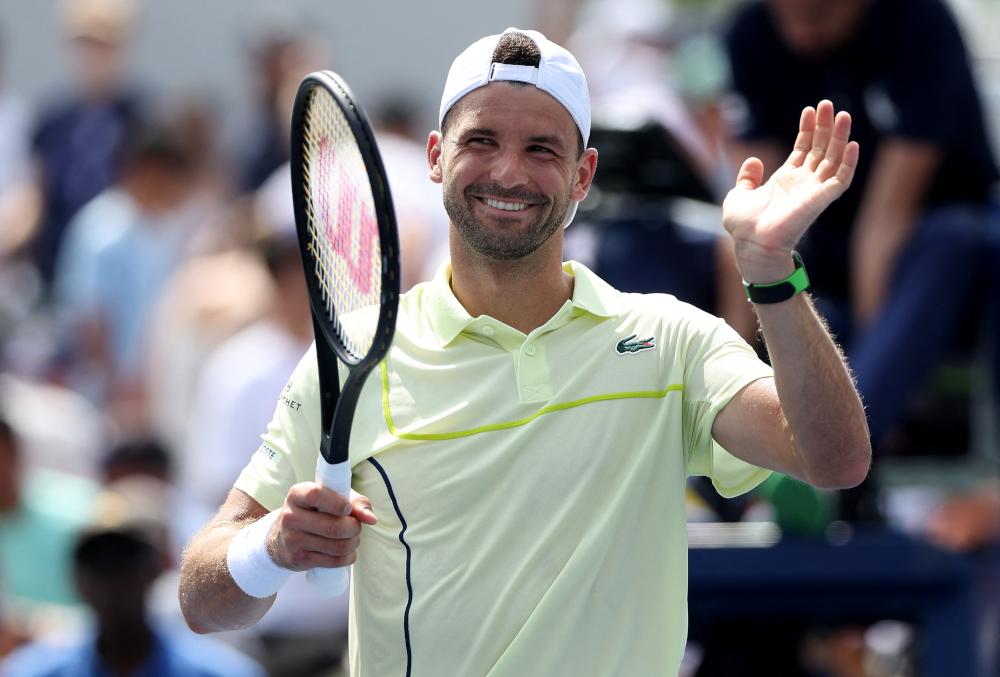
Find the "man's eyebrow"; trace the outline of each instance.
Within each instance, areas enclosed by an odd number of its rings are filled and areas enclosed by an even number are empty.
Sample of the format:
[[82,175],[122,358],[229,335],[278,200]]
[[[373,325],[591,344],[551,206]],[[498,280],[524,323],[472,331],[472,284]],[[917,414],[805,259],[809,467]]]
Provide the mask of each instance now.
[[532,143],[543,144],[559,148],[563,148],[565,145],[560,137],[556,135],[537,135],[529,137],[529,141]]
[[[564,148],[565,144],[560,136],[554,135],[543,134],[528,137],[529,142],[535,144],[545,144],[560,149]],[[482,137],[495,138],[498,134],[495,129],[487,127],[476,127],[464,131],[460,138],[465,139],[476,137]]]
[[480,136],[493,137],[497,136],[496,131],[490,128],[480,127],[467,129],[461,136],[461,138],[468,138],[476,136]]

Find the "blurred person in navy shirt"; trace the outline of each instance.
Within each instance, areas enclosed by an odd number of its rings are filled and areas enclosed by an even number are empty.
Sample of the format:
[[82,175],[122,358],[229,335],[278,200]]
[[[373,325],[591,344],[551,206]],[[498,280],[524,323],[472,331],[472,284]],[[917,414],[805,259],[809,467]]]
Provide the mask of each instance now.
[[[766,166],[789,150],[783,142],[806,102],[826,97],[853,116],[852,132],[862,150],[854,183],[842,198],[819,217],[800,246],[820,308],[845,347],[866,404],[873,444],[883,446],[933,367],[945,356],[969,316],[992,322],[992,346],[997,346],[995,269],[999,263],[1000,209],[991,196],[999,179],[969,58],[957,22],[941,0],[766,0],[747,4],[737,15],[726,39],[734,85],[745,113],[739,130],[744,152],[760,157]],[[729,318],[735,326],[746,328],[745,318]],[[734,294],[742,294],[737,283],[726,286]]]
[[135,8],[130,0],[66,0],[63,4],[62,18],[77,75],[41,112],[32,138],[32,149],[37,167],[41,211],[32,244],[33,256],[44,281],[51,281],[67,223],[82,206],[115,181],[119,175],[122,148],[128,128],[139,115],[143,100],[139,93],[125,84],[126,50],[132,33]]

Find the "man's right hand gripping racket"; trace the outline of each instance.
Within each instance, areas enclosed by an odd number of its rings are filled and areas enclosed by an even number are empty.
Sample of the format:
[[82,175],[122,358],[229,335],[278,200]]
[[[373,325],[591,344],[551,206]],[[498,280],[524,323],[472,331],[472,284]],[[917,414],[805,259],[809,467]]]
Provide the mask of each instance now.
[[[393,338],[399,293],[399,258],[397,228],[386,175],[368,122],[344,81],[330,70],[309,74],[298,87],[291,127],[291,176],[296,226],[313,319],[321,397],[322,441],[317,467],[317,482],[350,499],[351,472],[348,454],[352,420],[364,381],[373,367],[385,357]],[[309,579],[327,593],[335,596],[347,588],[347,568],[309,570]],[[342,390],[339,386],[338,359],[348,370]]]

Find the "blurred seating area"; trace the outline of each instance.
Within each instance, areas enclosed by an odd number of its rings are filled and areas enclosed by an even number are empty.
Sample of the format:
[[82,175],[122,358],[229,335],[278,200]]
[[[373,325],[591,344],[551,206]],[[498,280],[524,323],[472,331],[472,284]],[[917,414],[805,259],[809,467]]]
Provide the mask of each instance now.
[[[746,499],[722,500],[702,477],[689,479],[692,638],[682,674],[694,676],[928,677],[1000,675],[1000,277],[1000,46],[1000,4],[982,0],[522,0],[482,18],[465,17],[456,36],[439,36],[460,6],[427,7],[419,28],[458,47],[477,34],[530,23],[574,51],[589,77],[599,166],[594,188],[567,233],[566,252],[624,291],[666,292],[725,318],[766,358],[719,216],[741,160],[753,153],[772,171],[784,160],[802,107],[827,97],[852,114],[862,150],[856,184],[812,229],[801,247],[816,302],[846,353],[865,401],[876,455],[871,476],[856,491],[820,492],[777,476]],[[313,338],[291,205],[287,132],[296,85],[311,70],[356,68],[336,45],[360,30],[369,49],[385,50],[377,23],[395,21],[390,10],[357,27],[338,21],[336,3],[309,2],[204,5],[198,11],[240,14],[232,35],[220,35],[242,104],[225,106],[194,84],[182,94],[156,92],[148,63],[134,60],[140,40],[197,50],[147,19],[160,0],[66,0],[52,4],[51,32],[62,40],[64,77],[28,98],[8,64],[19,37],[19,5],[0,13],[0,675],[81,674],[57,670],[95,660],[110,674],[343,675],[348,599],[323,599],[296,575],[261,624],[245,631],[200,638],[186,628],[178,610],[176,569],[184,543],[212,515],[259,443],[289,374]],[[430,278],[447,255],[448,226],[438,187],[427,179],[425,143],[440,89],[399,91],[367,82],[365,100],[386,163],[400,228],[404,288]],[[396,69],[445,71],[430,55],[426,64],[403,58]],[[171,68],[171,50],[161,49],[156,68]]]

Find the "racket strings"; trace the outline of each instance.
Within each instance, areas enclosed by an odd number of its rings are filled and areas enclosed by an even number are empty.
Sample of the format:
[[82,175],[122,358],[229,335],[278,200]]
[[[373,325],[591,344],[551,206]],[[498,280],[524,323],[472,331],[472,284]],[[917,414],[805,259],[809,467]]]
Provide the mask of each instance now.
[[303,179],[304,200],[310,240],[308,246],[313,262],[313,271],[323,304],[326,317],[340,341],[350,354],[359,360],[368,353],[374,343],[381,294],[382,264],[377,214],[365,164],[349,122],[331,95],[322,86],[313,89],[304,114]]

